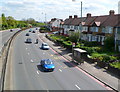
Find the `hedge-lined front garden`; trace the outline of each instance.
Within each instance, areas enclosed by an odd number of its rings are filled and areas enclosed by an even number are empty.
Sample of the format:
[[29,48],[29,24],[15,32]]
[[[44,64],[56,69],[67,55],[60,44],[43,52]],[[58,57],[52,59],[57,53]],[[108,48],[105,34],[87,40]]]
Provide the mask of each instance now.
[[[100,67],[104,67],[109,66],[116,68],[120,70],[120,57],[118,56],[114,56],[114,54],[119,54],[113,51],[110,51],[106,50],[106,52],[103,46],[100,46],[100,44],[95,44],[95,42],[88,42],[84,41],[80,41],[78,42],[77,42],[75,47],[80,48],[87,51],[88,52],[90,56],[89,58],[90,58],[96,62],[97,62],[97,63]],[[58,35],[51,34],[47,36],[47,37],[56,43],[61,45],[72,50],[72,41],[70,41],[69,37],[62,36]]]

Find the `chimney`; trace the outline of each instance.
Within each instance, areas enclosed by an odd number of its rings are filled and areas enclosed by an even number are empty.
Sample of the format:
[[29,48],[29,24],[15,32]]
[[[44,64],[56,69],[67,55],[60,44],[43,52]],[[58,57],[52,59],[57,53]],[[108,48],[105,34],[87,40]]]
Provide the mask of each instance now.
[[74,18],[78,18],[78,16],[76,15],[74,15]]
[[69,19],[73,18],[71,17],[73,16],[69,16]]
[[90,18],[91,17],[91,13],[87,13],[87,18]]
[[114,10],[110,10],[109,13],[109,15],[114,15],[115,11]]

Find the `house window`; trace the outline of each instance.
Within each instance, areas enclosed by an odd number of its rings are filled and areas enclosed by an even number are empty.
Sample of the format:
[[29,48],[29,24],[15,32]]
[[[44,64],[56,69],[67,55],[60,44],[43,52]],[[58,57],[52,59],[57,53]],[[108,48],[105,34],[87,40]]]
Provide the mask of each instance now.
[[98,32],[98,27],[90,27],[90,30],[93,32]]
[[96,36],[92,36],[92,41],[96,41]]
[[108,27],[107,29],[107,33],[112,33],[113,31],[113,27]]
[[83,27],[83,31],[88,31],[88,27]]
[[75,26],[75,29],[78,30],[78,26]]
[[106,28],[104,26],[102,29],[102,33],[105,33],[106,32]]
[[116,29],[118,34],[120,34],[120,27],[119,27],[117,28]]
[[69,24],[67,27],[68,28],[70,28]]

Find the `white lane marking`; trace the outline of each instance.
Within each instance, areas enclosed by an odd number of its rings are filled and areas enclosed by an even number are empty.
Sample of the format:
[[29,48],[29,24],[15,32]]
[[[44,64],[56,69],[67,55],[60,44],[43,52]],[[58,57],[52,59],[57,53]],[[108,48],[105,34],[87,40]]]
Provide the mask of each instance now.
[[27,48],[26,49],[27,51]]
[[29,53],[28,54],[29,56]]
[[80,91],[81,88],[77,85],[75,83],[75,85]]
[[33,62],[32,58],[31,61],[32,62]]
[[60,72],[63,72],[61,71],[63,70],[59,69]]
[[45,54],[44,52],[43,54]]
[[39,74],[38,70],[37,73],[38,74]]

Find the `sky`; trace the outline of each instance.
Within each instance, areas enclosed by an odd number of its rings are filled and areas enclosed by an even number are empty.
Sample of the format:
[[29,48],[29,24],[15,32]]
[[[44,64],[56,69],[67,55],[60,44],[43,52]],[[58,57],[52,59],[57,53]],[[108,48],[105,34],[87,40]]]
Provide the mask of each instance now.
[[108,15],[110,10],[114,10],[116,15],[117,13],[118,15],[118,3],[120,0],[0,0],[0,14],[4,13],[7,18],[7,16],[11,16],[13,17],[17,20],[27,19],[30,18],[34,18],[35,20],[43,22],[44,21],[49,21],[53,18],[65,19],[69,17],[70,15],[75,16],[73,15],[78,15],[79,18],[81,15],[81,1],[82,3],[82,16],[86,16],[87,13],[91,13],[92,15],[93,16]]

